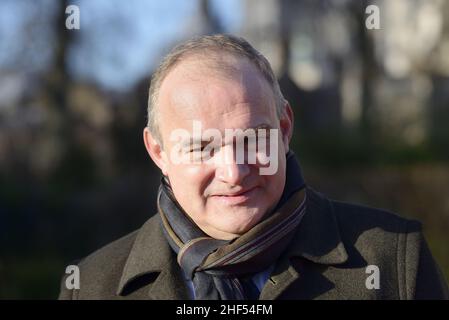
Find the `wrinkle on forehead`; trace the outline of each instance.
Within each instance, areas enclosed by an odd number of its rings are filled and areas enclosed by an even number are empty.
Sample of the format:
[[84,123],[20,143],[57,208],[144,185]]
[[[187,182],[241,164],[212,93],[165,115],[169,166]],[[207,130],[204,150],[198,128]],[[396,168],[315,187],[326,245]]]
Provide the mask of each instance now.
[[224,54],[220,59],[202,60],[197,57],[191,57],[179,64],[168,74],[161,87],[160,94],[160,105],[169,106],[165,112],[170,113],[174,112],[180,116],[189,118],[209,114],[224,114],[236,111],[237,106],[241,109],[237,112],[251,112],[251,110],[244,110],[252,106],[259,106],[263,104],[274,104],[270,107],[275,108],[273,94],[270,86],[258,69],[247,59]]

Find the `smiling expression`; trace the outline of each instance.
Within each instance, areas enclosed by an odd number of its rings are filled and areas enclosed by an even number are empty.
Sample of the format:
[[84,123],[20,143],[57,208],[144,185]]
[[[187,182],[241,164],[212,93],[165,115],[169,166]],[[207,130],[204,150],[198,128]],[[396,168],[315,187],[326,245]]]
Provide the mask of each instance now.
[[[195,56],[188,57],[174,67],[162,82],[158,97],[158,125],[163,143],[163,147],[154,139],[147,128],[144,131],[145,144],[150,155],[154,161],[168,178],[177,201],[193,221],[209,236],[220,239],[232,239],[244,233],[259,222],[269,212],[274,208],[281,197],[285,183],[285,157],[291,135],[293,118],[290,107],[286,103],[286,110],[280,118],[277,114],[274,94],[269,84],[254,65],[245,58],[227,54],[220,58],[222,65],[214,67],[214,62],[207,63]],[[183,129],[192,132],[192,121],[200,121],[203,128],[216,128],[224,135],[226,129],[270,128],[278,130],[277,171],[270,175],[260,175],[260,163],[213,162],[175,163],[170,159],[170,153],[176,143],[169,138],[172,130]],[[222,144],[214,156],[221,156],[232,159],[235,148],[235,142],[223,140]],[[186,148],[183,152],[193,151]],[[223,68],[224,64],[230,68]]]

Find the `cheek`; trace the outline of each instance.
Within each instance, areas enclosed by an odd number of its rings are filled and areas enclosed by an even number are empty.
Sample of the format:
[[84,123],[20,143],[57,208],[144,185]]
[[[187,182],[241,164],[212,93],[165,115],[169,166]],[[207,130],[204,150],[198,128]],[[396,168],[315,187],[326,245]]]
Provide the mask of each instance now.
[[278,166],[276,174],[263,176],[265,179],[265,185],[267,186],[267,190],[269,194],[270,199],[276,198],[281,196],[280,195],[282,194],[284,187],[286,178],[285,174],[285,163],[279,155],[278,160]]
[[180,203],[183,205],[188,204],[185,202],[194,201],[203,196],[205,187],[207,186],[209,178],[208,170],[202,166],[198,165],[170,165],[168,172],[168,176],[170,180],[173,190],[178,201],[186,203]]

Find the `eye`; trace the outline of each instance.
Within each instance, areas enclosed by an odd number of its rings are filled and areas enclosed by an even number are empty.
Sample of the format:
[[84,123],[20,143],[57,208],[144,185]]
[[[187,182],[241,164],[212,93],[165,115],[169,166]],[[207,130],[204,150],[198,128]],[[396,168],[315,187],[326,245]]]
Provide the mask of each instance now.
[[203,160],[207,160],[214,156],[216,147],[212,146],[209,141],[202,141],[201,144],[192,144],[187,152],[193,155],[195,159],[201,158]]

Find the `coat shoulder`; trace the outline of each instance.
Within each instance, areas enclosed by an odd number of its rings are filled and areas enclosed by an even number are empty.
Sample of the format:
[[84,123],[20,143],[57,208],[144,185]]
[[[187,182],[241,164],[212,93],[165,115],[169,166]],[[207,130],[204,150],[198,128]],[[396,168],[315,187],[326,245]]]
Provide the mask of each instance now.
[[337,227],[341,239],[349,254],[349,256],[363,258],[367,261],[374,257],[382,257],[398,262],[406,257],[403,256],[409,254],[416,255],[419,250],[422,237],[422,226],[420,222],[414,219],[406,218],[388,210],[352,203],[330,199],[324,195],[314,190],[310,190],[310,200],[315,203],[315,207],[321,207],[321,210],[329,213]]
[[[140,229],[138,229],[108,244],[76,262],[80,272],[80,290],[66,290],[64,286],[65,280],[64,276],[61,286],[60,299],[78,299],[115,298],[115,294],[125,265]],[[151,217],[145,224],[156,224],[155,217]],[[66,295],[70,292],[70,296]]]
[[100,270],[107,266],[109,269],[111,265],[117,265],[117,263],[121,261],[128,256],[136,237],[139,230],[136,230],[120,238],[109,243],[80,260],[79,259],[78,265],[80,268],[87,269]]
[[398,233],[421,232],[422,228],[422,224],[418,220],[402,216],[397,213],[384,209],[357,204],[334,200],[330,200],[331,205],[341,228],[345,231],[350,231],[357,228],[367,230],[373,229],[390,233]]
[[387,210],[339,201],[329,200],[334,212],[341,231],[341,236],[351,259],[352,264],[366,265],[368,264],[378,266],[383,276],[381,283],[387,290],[381,292],[390,292],[381,298],[418,299],[448,299],[449,295],[445,279],[431,254],[424,236],[421,222],[417,220],[400,216],[396,213]]

